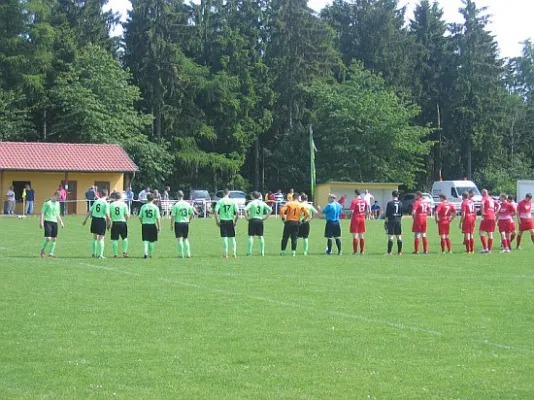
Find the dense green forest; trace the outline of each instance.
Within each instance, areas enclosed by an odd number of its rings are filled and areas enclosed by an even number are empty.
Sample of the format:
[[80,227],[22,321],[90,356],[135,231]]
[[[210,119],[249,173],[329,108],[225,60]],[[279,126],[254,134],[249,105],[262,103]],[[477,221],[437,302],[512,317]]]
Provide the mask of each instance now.
[[224,187],[268,190],[294,188],[307,191],[310,184],[310,126],[316,144],[317,181],[336,180],[377,181],[403,181],[409,188],[426,187],[441,176],[449,179],[471,177],[492,190],[513,190],[517,178],[534,178],[534,44],[525,40],[521,58],[502,59],[488,25],[491,10],[478,8],[473,0],[465,0],[460,11],[463,23],[451,24],[444,20],[439,3],[422,0],[409,21],[399,0],[335,0],[318,14],[309,8],[306,0],[205,0],[195,3],[178,0],[134,0],[120,38],[109,35],[119,22],[118,15],[102,10],[108,0],[3,0],[0,6],[0,140],[121,143],[141,168],[137,183],[203,187],[211,190]]

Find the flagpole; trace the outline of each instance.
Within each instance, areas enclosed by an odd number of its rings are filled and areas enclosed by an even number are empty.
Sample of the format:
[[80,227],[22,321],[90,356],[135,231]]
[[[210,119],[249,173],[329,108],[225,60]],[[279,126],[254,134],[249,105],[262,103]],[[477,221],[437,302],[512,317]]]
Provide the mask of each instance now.
[[316,180],[315,157],[315,146],[313,138],[313,129],[311,123],[309,126],[309,134],[310,156],[310,190],[311,200],[314,201],[314,196]]

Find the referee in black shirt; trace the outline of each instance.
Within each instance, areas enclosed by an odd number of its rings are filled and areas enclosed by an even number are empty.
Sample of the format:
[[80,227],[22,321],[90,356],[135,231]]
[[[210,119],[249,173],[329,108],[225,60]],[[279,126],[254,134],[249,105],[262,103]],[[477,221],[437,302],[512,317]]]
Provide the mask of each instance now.
[[392,192],[393,200],[387,203],[385,218],[386,218],[386,227],[388,238],[388,242],[387,255],[392,256],[393,241],[396,236],[397,239],[398,255],[402,255],[402,248],[403,244],[402,239],[402,222],[403,206],[401,201],[399,201],[399,192],[396,190]]

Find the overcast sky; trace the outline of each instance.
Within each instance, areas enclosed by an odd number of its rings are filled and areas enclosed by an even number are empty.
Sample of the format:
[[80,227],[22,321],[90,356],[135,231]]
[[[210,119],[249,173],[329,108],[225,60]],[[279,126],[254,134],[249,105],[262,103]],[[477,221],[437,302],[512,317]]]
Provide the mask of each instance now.
[[[478,7],[486,6],[492,19],[492,23],[489,28],[493,32],[497,39],[501,50],[501,55],[507,57],[512,57],[520,55],[521,51],[521,42],[529,38],[534,38],[534,23],[532,19],[534,12],[534,0],[478,0],[476,3]],[[461,0],[442,0],[439,2],[444,11],[444,17],[447,22],[460,22],[461,18],[457,10],[462,4]],[[123,20],[126,18],[126,11],[130,8],[130,4],[129,0],[109,0],[109,7],[122,14]],[[331,2],[328,0],[309,0],[310,7],[316,10],[320,10],[324,5]],[[406,4],[408,7],[408,18],[413,18],[413,10],[418,1],[412,0],[401,0],[401,4]]]

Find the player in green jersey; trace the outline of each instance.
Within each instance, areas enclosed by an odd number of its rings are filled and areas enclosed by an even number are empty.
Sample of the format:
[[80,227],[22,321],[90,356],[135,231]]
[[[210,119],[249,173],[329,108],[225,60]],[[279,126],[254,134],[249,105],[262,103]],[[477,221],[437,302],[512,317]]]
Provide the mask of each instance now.
[[[92,248],[92,257],[103,259],[104,257],[105,237],[106,231],[111,225],[111,221],[109,213],[109,204],[107,200],[108,190],[104,188],[102,191],[102,196],[94,202],[89,212],[83,222],[84,227],[86,224],[88,219],[91,218],[91,225],[90,230],[93,235]],[[100,250],[97,254],[98,248],[100,245]]]
[[154,203],[154,195],[150,192],[147,196],[147,203],[142,206],[139,212],[139,215],[142,226],[142,238],[144,249],[144,258],[152,258],[155,245],[158,239],[158,233],[160,232],[161,224],[161,218],[159,208]]
[[235,236],[235,226],[237,225],[238,217],[238,209],[236,203],[229,198],[229,190],[225,188],[223,198],[216,203],[214,212],[217,226],[220,228],[220,235],[223,240],[223,257],[228,258],[228,238],[230,238],[233,251],[233,257],[237,258],[237,248]]
[[120,193],[115,193],[113,196],[113,201],[110,205],[110,216],[112,221],[111,232],[111,236],[114,258],[118,258],[119,240],[119,236],[122,240],[122,248],[123,252],[122,254],[123,258],[128,258],[128,230],[127,221],[130,216],[128,207],[121,197]]
[[272,209],[264,202],[260,199],[261,195],[256,191],[252,193],[253,200],[245,207],[245,218],[249,221],[248,230],[248,243],[247,256],[252,255],[254,236],[260,236],[260,252],[261,256],[264,256],[264,249],[265,243],[263,233],[264,235],[264,221],[272,214]]
[[55,251],[58,229],[58,221],[60,224],[61,228],[64,228],[64,224],[60,214],[60,203],[58,202],[59,196],[57,192],[52,197],[43,204],[39,222],[40,229],[44,229],[44,239],[40,254],[42,258],[44,258],[48,243],[51,242],[49,254],[49,258],[55,258],[54,251]]
[[310,216],[308,220],[303,221],[305,216],[302,212],[301,217],[301,223],[299,227],[299,232],[298,237],[303,239],[303,251],[304,255],[308,255],[309,243],[310,225],[310,221],[313,217],[313,215],[317,214],[318,210],[314,208],[312,204],[308,202],[308,197],[304,192],[300,197],[300,201],[303,207],[308,211]]
[[192,206],[187,201],[183,200],[184,196],[183,191],[179,190],[177,193],[177,203],[174,204],[171,210],[171,218],[170,227],[172,232],[174,230],[178,245],[178,255],[180,258],[184,258],[184,246],[187,258],[191,257],[190,245],[188,237],[189,231],[189,225],[196,212]]

